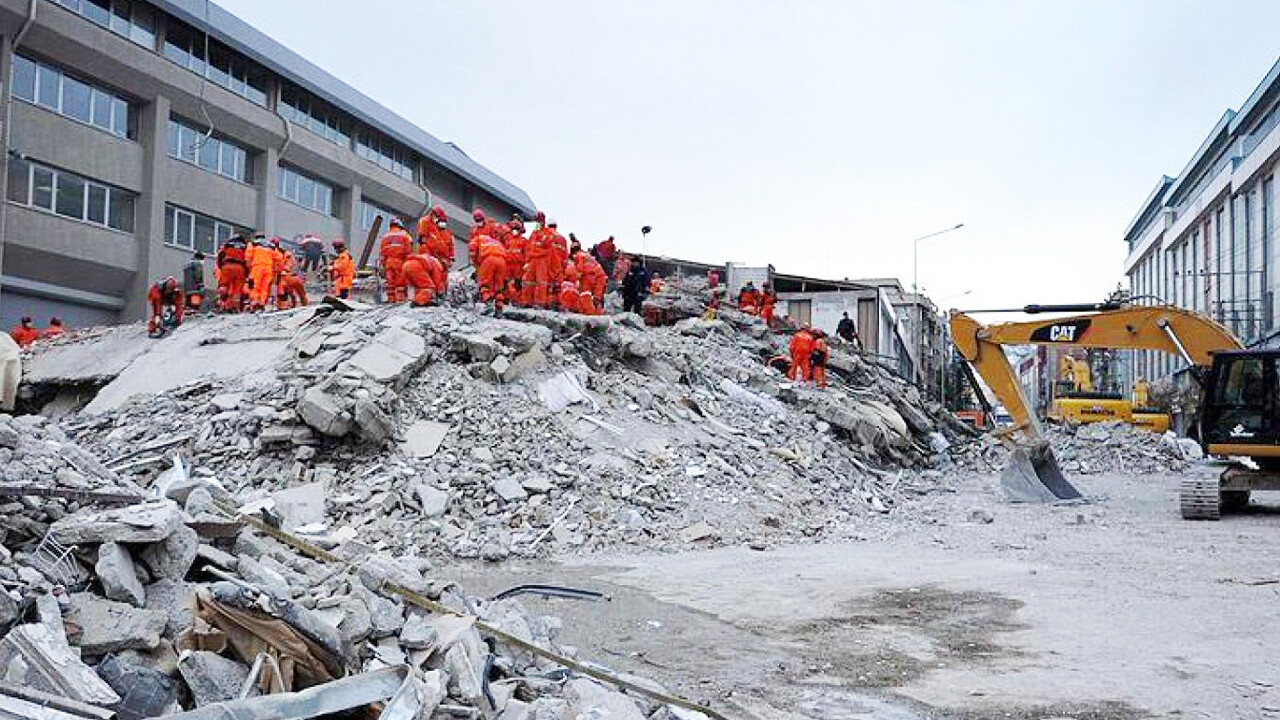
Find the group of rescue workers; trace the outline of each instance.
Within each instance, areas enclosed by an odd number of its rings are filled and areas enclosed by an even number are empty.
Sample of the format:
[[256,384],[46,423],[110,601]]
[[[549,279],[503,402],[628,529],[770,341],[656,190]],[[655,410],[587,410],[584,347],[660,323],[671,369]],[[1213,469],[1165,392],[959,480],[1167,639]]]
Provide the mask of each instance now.
[[19,347],[27,347],[39,340],[58,337],[65,333],[65,327],[62,321],[57,317],[51,317],[47,326],[42,329],[35,328],[33,320],[30,316],[25,316],[20,319],[19,324],[10,330],[9,334]]

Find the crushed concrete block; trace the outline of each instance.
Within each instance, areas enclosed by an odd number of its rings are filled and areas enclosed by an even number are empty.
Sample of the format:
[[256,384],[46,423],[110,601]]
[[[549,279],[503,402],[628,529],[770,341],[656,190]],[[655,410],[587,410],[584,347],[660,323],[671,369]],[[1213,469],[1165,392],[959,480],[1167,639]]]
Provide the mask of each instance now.
[[396,634],[404,626],[404,606],[400,603],[381,596],[373,591],[365,590],[361,594],[368,609],[374,638],[381,638]]
[[326,489],[323,482],[313,482],[273,493],[271,497],[275,502],[275,509],[281,516],[283,528],[291,531],[299,527],[324,522]]
[[529,493],[536,494],[543,494],[548,493],[552,490],[554,486],[551,480],[546,476],[540,475],[536,475],[524,479],[521,483],[521,487]]
[[429,518],[437,518],[443,516],[447,510],[449,502],[449,494],[424,483],[418,483],[415,487],[415,493],[422,507],[422,514]]
[[410,457],[415,458],[432,457],[438,450],[445,437],[451,428],[451,424],[429,421],[419,421],[414,423],[406,430],[404,441],[401,445],[403,452]]
[[58,520],[49,528],[53,538],[64,545],[118,542],[143,544],[160,542],[174,532],[182,523],[181,513],[177,505],[168,501],[156,501],[103,511],[81,511]]
[[78,645],[86,655],[100,655],[127,649],[151,650],[158,646],[167,622],[167,616],[161,612],[135,608],[127,604],[102,599],[87,593],[75,593],[70,596],[70,605],[66,618],[82,628]]
[[430,649],[437,640],[437,632],[423,613],[416,611],[411,611],[408,618],[401,629],[399,638],[401,645],[409,649]]
[[161,542],[145,546],[139,554],[139,559],[150,572],[153,578],[162,579],[182,579],[190,569],[195,559],[199,541],[199,537],[196,531],[185,525],[180,525],[175,531]]
[[0,668],[4,669],[0,677],[6,682],[100,706],[112,706],[120,701],[120,696],[87,665],[82,661],[67,643],[65,638],[48,623],[33,623],[14,627],[0,642]]
[[0,447],[11,449],[16,449],[20,441],[20,436],[17,430],[7,423],[5,424],[0,424]]
[[184,507],[185,511],[190,515],[194,517],[203,513],[211,513],[215,511],[214,499],[212,494],[206,487],[197,487],[188,494]]
[[380,344],[393,349],[416,360],[421,358],[426,352],[426,340],[421,336],[398,327],[388,327],[373,338],[373,342]]
[[242,554],[237,557],[237,572],[242,579],[251,584],[278,598],[292,598],[292,591],[287,580],[279,573],[269,568],[246,554]]
[[109,655],[96,668],[97,673],[122,699],[116,710],[118,720],[138,720],[163,716],[176,701],[178,688],[175,681],[158,670],[135,663],[128,658],[117,655]]
[[509,477],[505,477],[497,480],[492,483],[492,489],[496,493],[506,502],[513,502],[527,498],[528,494],[518,481]]
[[341,401],[316,386],[307,390],[297,405],[297,412],[304,422],[322,434],[333,437],[342,437],[350,432],[352,425],[352,417],[344,408]]
[[179,659],[178,667],[183,679],[189,687],[196,706],[201,707],[236,698],[249,675],[249,668],[239,663],[212,652],[199,650],[186,653]]
[[145,587],[145,609],[163,613],[166,618],[164,637],[175,638],[193,624],[193,611],[196,585],[177,579],[161,579]]
[[338,626],[339,635],[343,643],[349,646],[354,646],[370,637],[373,632],[372,619],[367,606],[362,599],[354,597],[348,597],[339,606],[344,615]]
[[217,412],[231,412],[237,410],[244,400],[244,392],[217,393],[211,398],[210,403]]
[[363,372],[377,382],[387,384],[401,380],[409,371],[416,362],[414,358],[388,346],[377,343],[369,343],[347,361],[349,365]]
[[354,411],[354,419],[361,436],[367,440],[376,443],[381,443],[394,438],[395,428],[394,420],[376,404],[366,399],[358,399],[355,404]]
[[108,542],[100,545],[94,570],[103,587],[104,593],[108,599],[129,603],[136,607],[143,607],[145,603],[145,593],[141,582],[138,577],[134,562],[128,551],[120,543]]
[[716,537],[716,531],[707,522],[699,522],[680,531],[679,536],[680,540],[687,542],[694,542]]
[[287,425],[274,425],[265,428],[259,433],[258,438],[259,442],[265,446],[270,446],[291,444],[293,439],[294,431],[294,427]]
[[567,686],[564,696],[570,703],[569,717],[585,718],[590,717],[608,718],[612,720],[645,720],[645,715],[631,698],[587,678],[574,678]]
[[478,462],[488,464],[492,464],[495,460],[495,456],[490,448],[481,446],[472,448],[471,453],[472,458]]

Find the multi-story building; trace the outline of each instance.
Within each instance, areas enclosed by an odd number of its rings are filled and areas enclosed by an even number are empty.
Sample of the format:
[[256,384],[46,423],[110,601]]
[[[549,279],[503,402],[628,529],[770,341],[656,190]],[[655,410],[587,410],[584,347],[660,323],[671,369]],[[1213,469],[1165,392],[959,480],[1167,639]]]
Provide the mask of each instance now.
[[3,82],[3,142],[8,167],[0,179],[0,299],[0,321],[7,329],[20,315],[61,316],[70,324],[108,323],[141,316],[147,286],[162,276],[175,275],[197,249],[209,254],[234,231],[254,229],[285,238],[312,233],[327,239],[344,236],[359,251],[375,216],[395,214],[416,218],[430,202],[445,207],[456,234],[464,234],[473,207],[497,216],[535,212],[530,198],[519,188],[295,54],[215,4],[197,0],[0,0],[0,77]]
[[[1280,153],[1280,66],[1278,61],[1239,110],[1226,110],[1177,178],[1162,177],[1123,235],[1130,251],[1124,265],[1134,303],[1170,303],[1204,313],[1228,328],[1250,346],[1276,346],[1280,331],[1275,296],[1280,283],[1280,257],[1276,243],[1276,185],[1273,178]],[[1141,377],[1153,382],[1168,378],[1185,363],[1163,353],[1142,351],[1130,353],[1130,382]]]

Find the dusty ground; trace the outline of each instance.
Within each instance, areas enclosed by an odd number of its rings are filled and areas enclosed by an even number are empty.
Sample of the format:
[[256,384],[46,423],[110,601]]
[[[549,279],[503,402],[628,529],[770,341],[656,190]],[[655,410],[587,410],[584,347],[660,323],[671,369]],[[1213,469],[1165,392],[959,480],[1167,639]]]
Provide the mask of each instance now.
[[[565,620],[564,642],[577,646],[584,658],[658,679],[692,699],[707,701],[731,717],[758,720],[861,720],[1051,718],[1280,718],[1280,495],[1258,494],[1251,512],[1214,523],[1182,521],[1176,509],[1177,476],[1111,476],[1076,478],[1092,504],[1056,507],[1007,505],[999,500],[992,477],[973,477],[962,492],[919,500],[898,523],[876,522],[860,544],[796,546],[762,552],[737,547],[665,556],[567,558],[559,564],[450,569],[474,591],[496,590],[522,582],[553,582],[602,590],[613,596],[610,603],[526,600]],[[970,516],[975,508],[991,513],[991,524]]]

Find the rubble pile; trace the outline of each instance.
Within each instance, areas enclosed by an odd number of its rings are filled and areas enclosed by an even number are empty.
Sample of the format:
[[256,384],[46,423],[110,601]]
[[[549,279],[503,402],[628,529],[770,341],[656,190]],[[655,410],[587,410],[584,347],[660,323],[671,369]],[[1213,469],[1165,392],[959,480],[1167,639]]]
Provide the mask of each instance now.
[[[1201,458],[1200,448],[1194,441],[1176,437],[1172,432],[1161,435],[1142,430],[1128,423],[1115,422],[1084,424],[1045,422],[1047,437],[1063,471],[1069,474],[1124,473],[1141,475],[1182,471]],[[968,470],[997,472],[1007,463],[1009,452],[992,436],[988,435],[955,450],[954,459],[959,467]]]

